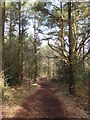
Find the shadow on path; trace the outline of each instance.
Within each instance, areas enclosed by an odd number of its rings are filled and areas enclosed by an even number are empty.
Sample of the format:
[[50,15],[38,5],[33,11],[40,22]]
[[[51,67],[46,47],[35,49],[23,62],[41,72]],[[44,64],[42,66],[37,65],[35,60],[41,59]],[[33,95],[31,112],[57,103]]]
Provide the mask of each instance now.
[[15,114],[15,118],[66,118],[65,114],[66,115],[65,109],[64,111],[63,108],[62,102],[60,102],[60,101],[55,94],[56,89],[51,83],[47,82],[43,82],[40,84],[39,82],[39,84],[35,90],[31,93],[30,94],[29,96],[24,99],[21,105],[20,109],[17,109]]

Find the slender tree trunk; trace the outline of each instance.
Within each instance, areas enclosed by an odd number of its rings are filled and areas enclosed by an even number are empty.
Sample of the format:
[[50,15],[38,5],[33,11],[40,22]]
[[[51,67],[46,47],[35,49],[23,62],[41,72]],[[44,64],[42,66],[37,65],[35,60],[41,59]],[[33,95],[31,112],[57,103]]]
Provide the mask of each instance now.
[[[85,55],[85,45],[83,43],[83,48],[82,46],[83,52],[83,56]],[[83,69],[84,67],[85,69],[85,62],[83,57]],[[85,38],[85,35],[84,33],[82,40],[83,38],[83,42]]]
[[66,59],[66,52],[64,51],[65,49],[65,45],[64,34],[65,36],[64,27],[64,19],[63,6],[61,1],[61,27],[60,25],[61,29],[61,41],[62,53]]
[[[77,48],[78,44],[78,25],[77,20],[78,22],[78,15],[79,17],[78,12],[76,9],[76,3],[73,3],[74,7],[74,9],[75,9],[73,13],[74,15],[74,46],[73,51],[74,53]],[[76,56],[77,58],[77,54],[76,52]]]
[[[2,55],[2,59],[4,59],[4,34],[5,22],[5,2],[3,2],[2,5],[2,50],[3,54]],[[4,71],[4,62],[2,60],[2,68]]]
[[23,35],[22,30],[22,23],[21,16],[22,18],[21,13],[21,2],[18,3],[19,9],[19,36],[18,49],[18,73],[19,71],[18,76],[18,83],[21,83],[21,81],[23,78],[23,73],[22,75],[23,69],[23,42],[22,33]]
[[5,2],[3,2],[2,5],[2,42],[4,45],[4,34],[5,22]]
[[48,56],[47,60],[48,58],[48,68],[47,73],[47,77],[50,78],[50,58]]
[[73,60],[73,39],[72,30],[72,26],[71,13],[71,2],[69,2],[68,5],[68,16],[69,30],[69,93],[71,94],[75,94],[75,87],[74,74]]
[[64,20],[63,16],[63,12],[62,1],[61,3],[61,48],[62,46],[65,50],[65,48],[64,35],[64,21],[63,18]]
[[53,60],[53,72],[52,77],[54,77],[55,70],[54,69],[55,68],[54,63],[54,58]]
[[12,61],[12,32],[13,28],[12,23],[12,9],[10,7],[10,23],[9,27],[10,25],[9,34],[9,43],[10,55],[10,61]]
[[[83,82],[85,78],[84,71],[85,73],[85,63],[84,58],[82,63],[83,69]],[[85,54],[85,45],[83,43],[83,57]],[[85,39],[85,35],[84,34],[82,39],[84,40]]]
[[38,70],[37,61],[37,46],[36,33],[36,14],[35,12],[34,19],[34,60],[35,64],[34,77],[34,82],[36,82],[37,74],[37,68]]
[[2,6],[0,1],[0,76],[2,72]]
[[23,23],[24,19],[22,17],[22,28],[21,39],[22,37],[21,44],[21,77],[23,80],[23,41],[24,35],[23,37],[24,33],[24,21]]
[[3,91],[1,89],[3,88],[1,88],[3,85],[2,72],[2,9],[1,0],[0,2],[0,119],[2,119],[2,103]]
[[[84,44],[83,47],[83,57],[85,52]],[[85,68],[85,63],[83,59],[83,68]]]

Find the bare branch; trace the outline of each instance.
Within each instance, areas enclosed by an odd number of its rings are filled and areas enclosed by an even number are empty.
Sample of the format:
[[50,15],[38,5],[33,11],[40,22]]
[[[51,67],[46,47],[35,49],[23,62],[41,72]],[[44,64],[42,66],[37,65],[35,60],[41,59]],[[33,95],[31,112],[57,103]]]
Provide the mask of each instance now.
[[90,47],[87,53],[86,53],[78,63],[74,64],[74,66],[83,62],[90,53]]
[[[87,39],[90,37],[89,33],[86,37],[85,35],[83,39],[82,37],[82,40],[79,45],[77,49],[76,48],[76,53],[79,49],[79,53],[80,52]],[[89,43],[89,40],[88,41]]]

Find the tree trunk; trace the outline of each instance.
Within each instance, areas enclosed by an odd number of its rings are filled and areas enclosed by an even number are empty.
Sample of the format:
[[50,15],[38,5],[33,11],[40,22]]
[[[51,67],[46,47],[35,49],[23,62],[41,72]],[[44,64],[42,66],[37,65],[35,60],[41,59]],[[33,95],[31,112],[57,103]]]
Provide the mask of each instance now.
[[[74,3],[73,4],[75,10],[73,11],[74,17],[74,27],[73,25],[74,29],[74,43],[73,52],[76,52],[77,47],[78,45],[78,25],[77,21],[78,21],[79,14],[76,8],[76,5],[78,4]],[[77,57],[77,53],[76,53],[76,57]]]
[[[64,50],[65,48],[64,35],[64,26],[63,13],[62,2],[61,3],[61,46]],[[63,51],[62,50],[62,52],[63,52]]]
[[48,58],[48,68],[47,73],[47,77],[50,78],[50,58],[48,56],[47,60]]
[[68,16],[69,30],[69,93],[71,94],[75,94],[75,87],[74,74],[73,60],[73,39],[72,30],[72,26],[71,13],[71,2],[69,2],[68,5]]
[[[22,28],[20,35],[19,39],[20,37],[19,42],[20,40],[20,78],[22,81],[23,77],[23,40],[24,28],[24,24],[23,26],[24,22],[23,24],[23,18],[21,18],[21,30]],[[22,16],[21,15],[21,17],[22,17]]]
[[2,88],[3,84],[2,73],[2,9],[1,0],[0,2],[0,119],[2,119],[2,101],[3,93]]
[[12,61],[12,32],[13,28],[12,23],[12,9],[10,7],[10,23],[9,27],[10,25],[9,34],[9,43],[10,55],[9,53],[10,57],[10,61]]
[[34,19],[34,60],[35,64],[34,75],[34,82],[36,82],[37,74],[37,68],[38,70],[37,61],[37,46],[36,33],[36,14],[35,12]]
[[3,2],[2,5],[2,42],[4,45],[4,33],[5,21],[5,2]]
[[[0,75],[1,75],[2,71],[2,6],[0,1]],[[1,77],[1,76],[0,76],[0,77]]]
[[[85,46],[84,43],[82,49],[83,47],[83,57],[85,54]],[[83,67],[85,70],[85,62],[83,58]],[[85,33],[82,38],[84,42],[85,37]]]
[[[5,2],[3,2],[2,5],[2,50],[3,54],[2,55],[2,59],[4,59],[4,34],[5,22]],[[4,62],[2,60],[2,68],[4,71]]]
[[63,6],[61,1],[61,27],[60,25],[61,29],[61,43],[62,53],[66,59],[65,45],[64,36],[65,35],[64,28],[64,19]]
[[21,28],[22,30],[22,23],[23,23],[21,19],[22,15],[21,17],[21,2],[18,3],[19,11],[19,36],[18,49],[18,73],[19,71],[18,76],[18,83],[21,83],[21,81],[23,78],[23,72],[22,74],[23,70],[23,42],[22,33],[23,35]]

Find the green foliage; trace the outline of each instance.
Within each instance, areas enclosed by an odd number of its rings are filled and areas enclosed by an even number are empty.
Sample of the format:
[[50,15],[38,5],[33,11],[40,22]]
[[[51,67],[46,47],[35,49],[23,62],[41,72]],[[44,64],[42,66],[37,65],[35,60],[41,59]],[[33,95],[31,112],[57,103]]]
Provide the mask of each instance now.
[[[25,42],[23,48],[23,63],[24,61],[23,68],[23,73],[25,76],[26,77],[32,79],[34,78],[35,68],[35,55],[34,48],[35,50],[34,45],[34,40],[36,39],[32,38],[32,37],[31,35],[29,39],[25,39]],[[37,65],[39,68],[40,60],[40,51],[39,53],[40,49],[40,46],[41,44],[39,40],[36,41],[37,53]],[[37,71],[38,73],[38,70]]]
[[43,10],[45,14],[45,11],[46,13],[45,9],[42,9],[46,6],[46,2],[35,2],[34,6],[32,6],[32,9],[36,11],[40,11]]
[[82,85],[88,82],[88,81],[90,77],[90,71],[84,68],[83,65],[79,64],[81,65],[78,65],[75,69],[75,73],[74,71],[76,85]]
[[[46,33],[51,39],[53,43],[51,44],[56,43],[55,48],[61,51],[61,44],[60,40],[61,32],[61,22],[62,24],[61,15],[61,6],[59,9],[56,5],[54,6],[51,4],[44,2],[37,2],[31,6],[30,7],[28,3],[24,4],[26,3],[21,4],[22,8],[21,11],[19,11],[18,3],[12,2],[14,3],[7,4],[6,10],[5,31],[5,39],[3,49],[4,47],[3,61],[4,65],[5,83],[7,80],[7,84],[12,85],[14,85],[18,83],[19,70],[18,65],[18,44],[19,24],[19,12],[22,12],[21,13],[21,19],[23,20],[23,24],[20,26],[22,27],[21,30],[23,29],[23,33],[22,37],[23,41],[23,72],[24,76],[29,78],[33,78],[35,70],[35,62],[34,43],[35,39],[32,37],[34,33],[30,33],[32,36],[30,36],[28,35],[29,31],[29,24],[32,29],[32,24],[34,24],[32,18],[33,20],[33,11],[35,12],[36,16],[36,22],[37,20],[36,27],[37,39],[36,43],[37,51],[37,61],[38,65],[37,65],[39,70],[38,71],[38,76],[41,71],[42,75],[43,73],[47,74],[49,70],[48,68],[50,67],[50,71],[49,73],[52,74],[51,72],[53,72],[53,66],[54,60],[52,59],[49,60],[45,58],[41,58],[41,56],[53,56],[56,54],[53,54],[53,50],[49,49],[49,48],[47,45],[44,49],[40,49],[40,45],[41,45],[40,41],[38,40],[40,31],[45,32],[46,32],[46,28],[48,33]],[[64,61],[56,60],[56,72],[57,78],[60,82],[64,82],[67,83],[68,81],[68,66]],[[85,31],[86,21],[86,19],[88,15],[88,8],[84,8],[84,3],[80,3],[80,4],[81,5],[77,4],[77,13],[81,6],[81,10],[79,12],[78,28],[81,34],[83,31]],[[74,76],[75,74],[76,83],[79,84],[84,83],[84,81],[87,81],[89,76],[90,76],[89,71],[88,71],[80,65],[73,69],[75,69]],[[67,4],[64,3],[62,7],[63,15],[65,21],[64,22],[64,26],[65,38],[68,38],[68,4],[66,3]],[[68,47],[69,49],[68,39],[67,39],[65,44],[67,52],[68,55]],[[10,31],[10,20],[12,23],[11,27],[12,29]],[[74,17],[72,14],[72,24],[73,22]],[[73,63],[76,62],[78,61],[73,61]],[[79,36],[77,37],[83,37],[81,36],[77,35]],[[25,9],[25,5],[27,6]],[[50,7],[46,6],[49,5]],[[55,31],[54,29],[55,27]]]
[[[75,80],[75,84],[80,86],[85,84],[88,83],[90,76],[90,71],[84,68],[82,64],[79,65],[74,67],[74,74],[75,78],[74,76]],[[64,83],[68,83],[69,78],[68,73],[69,75],[68,71],[68,67],[66,63],[62,61],[60,61],[56,63],[57,71],[56,69],[57,81],[61,83],[61,82]]]
[[40,56],[41,56],[40,59],[41,57],[40,63],[40,67],[39,65],[40,71],[39,69],[40,74],[48,77],[48,76],[51,77],[52,77],[55,71],[54,63],[54,59],[53,56],[54,58],[54,53],[51,48],[47,45],[45,45],[42,49],[41,47]]
[[67,83],[69,78],[68,73],[68,68],[67,64],[63,61],[58,61],[56,64],[56,69],[57,67],[56,73],[58,81],[63,83]]
[[15,85],[19,83],[18,79],[18,75],[19,71],[16,69],[19,68],[15,66],[13,67],[12,65],[12,67],[5,71],[5,75],[6,75],[5,81],[7,81],[7,84],[10,85]]
[[15,39],[13,37],[12,45],[10,48],[8,44],[8,38],[4,44],[3,49],[4,47],[3,60],[4,68],[4,72],[5,80],[4,78],[5,82],[4,80],[5,86],[8,85],[16,85],[18,82],[18,71],[19,73],[18,68],[18,60],[17,56],[18,52],[17,49],[18,51],[16,44],[17,46],[17,43]]
[[[4,38],[3,54],[3,65],[5,66],[3,66],[5,78],[5,85],[11,85],[9,86],[19,84],[22,82],[19,80],[18,81],[20,69],[19,62],[19,43],[18,41],[19,37],[18,39],[19,31],[19,12],[21,12],[21,16],[20,20],[22,18],[23,20],[22,25],[20,22],[22,29],[20,30],[24,33],[22,34],[24,35],[20,36],[22,40],[22,41],[26,40],[27,34],[27,21],[27,17],[25,13],[26,12],[24,8],[22,11],[19,11],[19,7],[18,3],[10,2],[9,6],[6,6],[6,12],[5,10],[6,15],[5,22],[5,30],[7,29],[7,31],[5,31],[5,35],[4,34],[5,40]],[[22,6],[22,8],[24,7],[25,3],[24,3],[20,5]],[[10,25],[11,22],[11,27]]]

